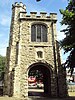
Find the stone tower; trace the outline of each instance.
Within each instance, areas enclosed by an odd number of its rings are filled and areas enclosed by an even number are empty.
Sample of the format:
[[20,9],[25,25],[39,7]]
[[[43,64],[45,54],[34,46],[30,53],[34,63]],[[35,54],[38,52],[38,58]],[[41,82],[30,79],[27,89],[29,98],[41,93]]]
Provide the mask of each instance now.
[[[39,70],[43,73],[44,91],[48,96],[54,96],[56,97],[60,95],[61,96],[66,96],[67,91],[66,90],[65,75],[62,67],[61,66],[59,50],[57,40],[56,42],[57,36],[56,27],[57,17],[56,19],[57,14],[55,13],[50,13],[50,15],[49,16],[45,15],[48,14],[44,12],[40,12],[40,16],[37,15],[37,12],[30,12],[30,15],[27,15],[26,12],[26,7],[22,2],[18,3],[16,1],[16,3],[12,5],[12,15],[10,31],[9,47],[7,49],[7,62],[5,70],[4,90],[4,94],[10,96],[12,96],[20,98],[24,98],[28,97],[28,75],[29,71],[35,69],[35,70]],[[62,80],[62,84],[61,82]]]

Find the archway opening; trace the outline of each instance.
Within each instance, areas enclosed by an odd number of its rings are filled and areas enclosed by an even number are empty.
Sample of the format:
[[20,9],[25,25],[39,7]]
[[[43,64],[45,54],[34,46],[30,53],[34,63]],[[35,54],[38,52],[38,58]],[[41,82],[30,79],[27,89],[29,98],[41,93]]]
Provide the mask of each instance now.
[[51,94],[51,72],[49,68],[47,67],[50,67],[46,65],[41,63],[37,63],[39,64],[34,64],[29,67],[28,78],[28,95],[31,96],[50,96]]

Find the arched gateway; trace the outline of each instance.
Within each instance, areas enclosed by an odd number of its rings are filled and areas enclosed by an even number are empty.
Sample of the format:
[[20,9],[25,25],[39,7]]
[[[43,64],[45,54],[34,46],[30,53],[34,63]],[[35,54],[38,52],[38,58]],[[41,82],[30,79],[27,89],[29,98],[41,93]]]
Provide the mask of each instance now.
[[65,72],[61,66],[61,65],[58,42],[56,40],[57,35],[56,32],[56,21],[57,23],[56,15],[58,14],[54,13],[50,13],[50,14],[48,17],[45,12],[41,12],[40,15],[40,16],[35,15],[38,13],[36,12],[30,12],[31,15],[27,15],[26,12],[26,6],[21,3],[22,2],[18,3],[16,1],[16,3],[12,5],[12,15],[10,33],[9,46],[7,49],[7,65],[5,69],[4,88],[4,94],[7,95],[16,97],[20,98],[24,98],[23,99],[29,96],[29,87],[28,78],[30,78],[34,76],[36,76],[36,83],[38,87],[39,81],[39,80],[43,82],[43,90],[45,95],[46,93],[46,96],[54,97],[61,96],[63,97],[67,95],[66,85],[65,76]]
[[[52,66],[48,64],[40,62],[36,63],[35,63],[28,67],[30,68],[28,68],[29,72],[28,73],[32,72],[30,71],[39,71],[38,72],[36,73],[38,74],[38,73],[39,72],[39,74],[41,74],[43,75],[40,75],[38,79],[37,82],[40,81],[42,81],[43,85],[44,85],[43,90],[43,95],[51,96],[51,89],[52,91],[51,86],[52,84],[51,83],[52,79],[51,81],[53,73],[52,70]],[[32,95],[37,95],[35,93]],[[37,83],[37,85],[38,85],[38,84]],[[39,88],[40,88],[40,87],[39,86]],[[32,92],[32,91],[31,90],[31,92]]]

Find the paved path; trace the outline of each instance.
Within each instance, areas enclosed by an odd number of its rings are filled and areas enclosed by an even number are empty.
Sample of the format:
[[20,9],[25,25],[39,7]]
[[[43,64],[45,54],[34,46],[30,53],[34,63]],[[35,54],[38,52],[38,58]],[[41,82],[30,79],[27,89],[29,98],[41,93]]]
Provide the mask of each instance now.
[[[33,91],[36,89],[31,89],[30,89],[29,93],[29,97],[26,99],[24,100],[75,100],[75,95],[73,97],[71,96],[72,97],[62,98],[51,98],[45,97],[47,96],[43,93],[44,92],[39,89],[37,89],[35,90],[37,91]],[[12,98],[14,97],[3,96],[5,97],[0,97],[0,100],[22,100],[24,99]],[[75,94],[75,92],[73,93]]]
[[32,97],[27,100],[75,100],[75,97],[62,98],[54,98],[42,97]]
[[[24,100],[75,100],[75,97],[62,98],[51,98],[36,96],[38,97],[30,97],[27,99]],[[0,100],[21,100],[23,99],[19,99],[10,97],[0,97]]]

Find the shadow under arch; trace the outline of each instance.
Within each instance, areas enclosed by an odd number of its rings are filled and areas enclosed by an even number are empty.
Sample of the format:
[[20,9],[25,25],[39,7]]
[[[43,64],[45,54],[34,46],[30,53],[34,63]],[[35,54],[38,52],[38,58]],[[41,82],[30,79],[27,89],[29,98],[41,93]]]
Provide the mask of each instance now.
[[[46,63],[38,62],[39,63],[34,63],[28,67],[28,72],[29,74],[32,70],[36,70],[41,71],[41,72],[43,75],[43,80],[44,88],[44,92],[42,93],[38,92],[40,93],[36,93],[30,94],[29,92],[29,96],[38,96],[36,95],[43,96],[51,96],[51,79],[53,71],[52,70],[52,66],[51,65]],[[32,90],[32,92],[33,92],[33,91]]]

